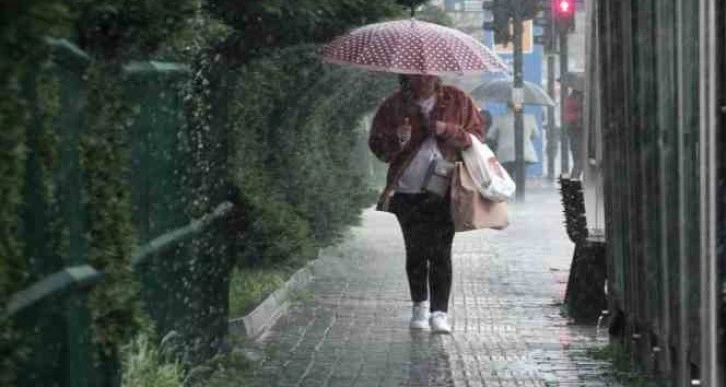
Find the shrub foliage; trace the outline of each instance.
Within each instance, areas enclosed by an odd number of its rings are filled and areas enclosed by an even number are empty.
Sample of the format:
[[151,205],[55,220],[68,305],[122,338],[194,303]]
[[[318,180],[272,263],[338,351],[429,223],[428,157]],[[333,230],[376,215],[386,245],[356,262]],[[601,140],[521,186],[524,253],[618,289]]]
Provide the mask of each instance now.
[[[359,120],[396,86],[393,77],[320,64],[317,45],[353,27],[401,15],[405,5],[418,5],[424,1],[364,0],[239,1],[235,0],[13,0],[0,3],[0,140],[0,202],[0,304],[6,304],[8,296],[39,278],[32,274],[23,213],[28,205],[27,167],[32,154],[41,162],[40,192],[48,209],[49,255],[66,257],[69,230],[58,208],[54,180],[60,169],[56,134],[61,89],[51,70],[51,54],[46,37],[70,38],[93,59],[83,79],[86,107],[80,145],[86,253],[90,264],[105,273],[105,281],[91,292],[90,304],[97,359],[118,356],[118,349],[143,325],[139,299],[139,285],[128,268],[128,261],[137,246],[129,173],[128,125],[134,121],[137,110],[124,99],[121,65],[132,60],[183,61],[192,68],[185,94],[186,123],[179,134],[186,159],[180,179],[185,183],[183,197],[187,218],[199,217],[227,198],[237,203],[237,216],[223,228],[215,228],[217,234],[199,242],[194,253],[199,262],[210,262],[225,254],[211,274],[228,277],[233,265],[225,260],[236,250],[236,264],[290,265],[295,259],[313,257],[316,247],[336,241],[346,227],[356,222],[361,209],[371,204],[374,194],[357,165],[362,142]],[[0,317],[0,385],[14,385],[16,368],[27,348],[11,321]]]
[[392,90],[395,84],[392,77],[355,71],[321,64],[312,45],[300,45],[272,52],[239,68],[230,70],[232,81],[226,80],[230,91],[227,123],[231,137],[229,167],[233,182],[239,193],[246,217],[239,234],[242,262],[278,262],[300,255],[309,255],[316,247],[333,242],[345,227],[356,222],[361,208],[371,205],[375,195],[359,171],[348,167],[357,161],[351,159],[358,139],[358,120],[377,105],[380,98]]

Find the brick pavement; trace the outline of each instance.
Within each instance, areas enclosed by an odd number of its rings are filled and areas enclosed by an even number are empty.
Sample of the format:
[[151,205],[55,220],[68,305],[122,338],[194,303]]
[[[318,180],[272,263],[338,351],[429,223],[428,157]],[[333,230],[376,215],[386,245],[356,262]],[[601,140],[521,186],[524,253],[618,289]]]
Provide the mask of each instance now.
[[268,386],[615,386],[603,375],[604,365],[586,357],[585,348],[606,344],[606,337],[597,338],[594,327],[573,326],[560,316],[558,303],[563,299],[573,246],[565,236],[558,196],[554,189],[538,189],[528,194],[526,203],[511,205],[512,225],[505,231],[477,231],[456,234],[453,251],[454,281],[449,313],[454,332],[450,335],[433,335],[428,331],[410,331],[407,326],[410,315],[410,304],[404,268],[404,247],[399,227],[393,215],[372,211],[364,212],[363,225],[352,230],[346,242],[327,250],[317,266],[308,297],[301,297],[259,342],[266,348],[266,358],[250,378],[250,384]]

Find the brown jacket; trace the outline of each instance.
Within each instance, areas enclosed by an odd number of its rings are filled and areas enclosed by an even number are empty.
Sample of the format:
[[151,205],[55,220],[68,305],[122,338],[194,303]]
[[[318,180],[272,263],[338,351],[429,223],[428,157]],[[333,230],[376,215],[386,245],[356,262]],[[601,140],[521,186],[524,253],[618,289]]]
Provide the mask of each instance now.
[[[423,120],[418,111],[418,107],[406,107],[403,95],[400,91],[388,97],[380,106],[373,120],[369,138],[369,148],[381,160],[389,164],[386,187],[382,193],[378,203],[379,210],[387,210],[390,198],[395,191],[398,180],[428,135],[427,130],[423,125]],[[430,122],[441,121],[447,124],[444,134],[437,137],[437,144],[444,158],[452,162],[460,160],[459,150],[468,148],[471,144],[470,133],[483,140],[485,135],[478,109],[470,97],[464,91],[452,86],[442,86],[437,91],[436,103],[431,114]],[[412,128],[411,140],[403,147],[399,144],[397,130],[404,122],[407,117]]]

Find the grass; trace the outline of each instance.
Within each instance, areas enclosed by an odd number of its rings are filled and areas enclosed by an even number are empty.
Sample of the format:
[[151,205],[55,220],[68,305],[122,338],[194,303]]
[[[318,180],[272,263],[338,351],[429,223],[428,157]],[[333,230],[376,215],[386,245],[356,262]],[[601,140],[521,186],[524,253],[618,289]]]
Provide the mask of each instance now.
[[249,313],[270,294],[282,286],[285,282],[291,273],[291,269],[283,268],[246,268],[244,269],[237,269],[233,272],[230,285],[229,303],[230,311],[230,317],[240,317]]
[[243,353],[235,352],[231,352],[219,355],[202,364],[195,367],[190,371],[184,386],[195,387],[216,387],[249,386],[248,376],[255,370],[255,364],[246,358]]
[[[289,263],[280,267],[258,267],[235,269],[231,277],[229,298],[230,318],[245,316],[253,310],[270,294],[280,288],[302,264]],[[235,350],[221,354],[208,361],[194,367],[189,372],[183,385],[187,387],[214,387],[251,386],[250,376],[255,372],[259,365],[257,360],[251,360],[241,350],[244,346],[244,337],[230,336],[231,343]],[[294,302],[305,302],[313,298],[313,294],[303,288],[291,293],[289,298]],[[268,345],[260,355],[263,359],[272,357],[277,349],[272,345]]]
[[[123,366],[122,387],[197,387],[195,386],[223,387],[247,385],[246,379],[255,369],[255,362],[248,359],[243,353],[234,351],[221,354],[199,365],[193,367],[186,372],[185,368],[181,363],[168,361],[169,356],[164,356],[167,350],[174,350],[168,346],[173,344],[173,340],[162,340],[161,344],[154,343],[149,334],[141,333],[134,338],[132,342],[123,347],[121,352]],[[282,286],[298,267],[269,267],[236,269],[232,274],[229,297],[230,317],[240,317],[249,313],[270,294]],[[291,294],[292,302],[307,302],[314,297],[309,291],[299,290]],[[262,357],[269,357],[274,348],[270,346]],[[237,343],[232,342],[234,347],[238,347]]]
[[122,348],[122,361],[123,365],[122,382],[122,386],[127,387],[179,387],[183,386],[184,376],[184,370],[181,364],[174,362],[167,362],[162,354],[162,348],[151,341],[147,334],[141,333],[134,338],[133,341]]
[[643,374],[632,364],[630,355],[626,348],[620,344],[612,343],[604,347],[589,349],[586,353],[594,359],[610,363],[606,375],[612,377],[620,383],[626,386],[641,387],[653,387],[658,385],[653,378]]

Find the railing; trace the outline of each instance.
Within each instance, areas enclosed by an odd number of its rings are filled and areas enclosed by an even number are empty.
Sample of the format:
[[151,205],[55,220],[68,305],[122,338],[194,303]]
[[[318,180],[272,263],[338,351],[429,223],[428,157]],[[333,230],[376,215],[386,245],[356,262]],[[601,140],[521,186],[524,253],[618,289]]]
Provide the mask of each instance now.
[[193,221],[186,226],[179,228],[156,238],[141,247],[131,260],[131,266],[133,270],[140,270],[143,266],[152,256],[181,242],[195,236],[203,231],[216,221],[230,214],[233,208],[232,202],[224,202],[216,207],[212,213],[208,214],[201,218]]
[[[12,318],[40,305],[46,300],[65,300],[83,295],[96,285],[103,281],[105,275],[88,265],[69,267],[52,274],[34,283],[28,287],[11,295],[5,309],[5,314]],[[181,227],[156,238],[139,248],[139,252],[131,259],[131,267],[135,270],[142,270],[144,264],[154,255],[166,249],[178,244],[203,232],[216,222],[231,214],[234,206],[229,202],[224,202],[216,207],[214,211]],[[45,372],[51,379],[47,382],[59,382],[65,377],[70,378],[62,384],[73,385],[90,385],[94,377],[87,373],[62,372],[58,374]],[[93,355],[90,346],[77,347],[72,341],[77,337],[67,337],[70,352],[67,357],[91,359]],[[87,316],[78,315],[78,313],[88,313],[86,308],[80,310],[67,310],[69,320],[87,320]],[[35,312],[35,319],[41,319],[47,316],[42,309]],[[90,331],[90,327],[86,325],[79,327],[87,335]],[[116,368],[120,365],[109,365]],[[43,379],[35,378],[37,382]],[[78,353],[80,350],[87,353]]]
[[[80,141],[85,127],[87,89],[85,72],[92,60],[81,50],[66,40],[47,39],[53,50],[53,72],[60,86],[60,115],[53,128],[59,157],[59,171],[51,171],[55,191],[52,203],[43,193],[43,177],[48,168],[38,145],[44,129],[36,119],[28,131],[28,160],[26,164],[25,225],[23,236],[29,263],[29,286],[9,296],[3,312],[28,339],[28,355],[23,364],[18,364],[21,386],[52,385],[67,386],[120,385],[119,358],[113,354],[97,359],[98,350],[93,343],[88,291],[111,278],[88,263],[84,187],[84,167],[81,163]],[[195,343],[202,348],[185,347],[199,352],[201,357],[210,355],[226,332],[227,321],[224,285],[228,278],[229,253],[223,249],[210,252],[204,250],[210,241],[223,239],[218,223],[233,212],[233,206],[221,193],[205,199],[222,202],[209,214],[188,222],[186,202],[190,197],[180,172],[191,167],[180,138],[186,119],[180,90],[190,73],[187,65],[149,61],[127,63],[116,76],[123,77],[126,101],[138,107],[138,118],[131,123],[128,134],[133,174],[127,178],[132,192],[133,217],[138,239],[142,245],[129,260],[129,269],[137,273],[141,283],[141,298],[160,336],[174,329],[189,343]],[[67,247],[67,255],[59,256],[47,238],[59,217],[67,226],[68,232],[62,236]],[[30,106],[40,106],[33,73],[23,85]],[[40,116],[41,112],[33,110],[33,116]]]
[[99,283],[103,280],[103,274],[88,265],[79,266],[66,268],[47,277],[35,283],[29,287],[13,294],[10,298],[6,308],[6,314],[12,316],[48,298],[58,296],[64,296],[71,292],[84,291]]

